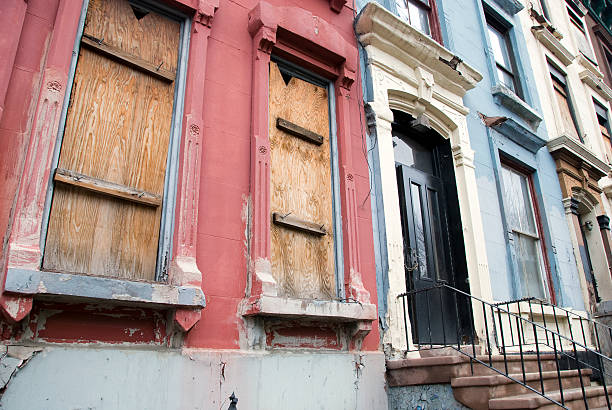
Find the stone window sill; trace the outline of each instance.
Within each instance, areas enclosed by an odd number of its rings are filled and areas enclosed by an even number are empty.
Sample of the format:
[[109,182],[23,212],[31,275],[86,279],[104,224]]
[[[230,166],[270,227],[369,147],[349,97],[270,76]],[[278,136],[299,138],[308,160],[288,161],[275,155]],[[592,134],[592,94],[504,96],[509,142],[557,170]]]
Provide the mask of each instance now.
[[518,0],[492,0],[492,2],[496,4],[500,7],[505,11],[511,15],[513,15],[524,9],[524,5]]
[[98,302],[105,301],[123,305],[140,305],[149,307],[170,308],[205,308],[205,296],[200,288],[185,286],[177,286],[160,283],[120,280],[122,279],[89,276],[76,274],[60,273],[14,268],[8,268],[4,292],[37,297],[51,297],[55,299],[60,299]]
[[567,66],[572,63],[576,56],[569,51],[566,47],[564,47],[557,37],[554,36],[546,27],[540,26],[536,26],[531,28],[534,35],[553,55],[559,59],[561,63]]
[[323,321],[346,322],[372,321],[376,320],[377,316],[376,306],[372,304],[323,300],[303,299],[288,298],[263,295],[255,298],[247,299],[243,313],[244,316],[261,316],[278,318],[297,319],[306,319]]
[[541,116],[531,107],[514,93],[514,92],[503,85],[499,84],[493,87],[491,92],[499,104],[505,107],[520,117],[531,126],[533,130],[536,130],[542,120]]

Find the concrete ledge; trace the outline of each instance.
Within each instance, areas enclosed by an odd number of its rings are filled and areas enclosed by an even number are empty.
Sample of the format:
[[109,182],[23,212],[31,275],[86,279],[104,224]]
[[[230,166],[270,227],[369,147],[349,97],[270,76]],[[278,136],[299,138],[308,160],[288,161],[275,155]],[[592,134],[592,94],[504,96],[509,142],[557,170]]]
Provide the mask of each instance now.
[[538,150],[546,145],[546,141],[534,133],[511,118],[507,118],[503,123],[491,127],[495,130],[526,149],[535,154]]
[[205,308],[205,298],[201,289],[193,287],[175,286],[160,283],[140,282],[109,278],[72,274],[38,271],[14,268],[8,268],[4,291],[8,292],[32,296],[51,296],[65,298],[104,301],[112,301],[118,303],[133,303],[144,304],[148,306],[198,308]]
[[557,152],[563,152],[589,165],[597,175],[596,180],[610,173],[611,167],[599,158],[583,144],[577,141],[573,138],[564,134],[551,140],[547,143],[548,150],[553,154]]
[[513,15],[524,9],[524,5],[518,0],[493,0],[493,3],[495,3],[505,11],[511,15]]
[[546,27],[542,26],[536,26],[531,28],[534,35],[553,55],[559,59],[561,63],[567,66],[572,63],[576,56],[573,54],[566,48],[562,45],[558,38],[555,37]]
[[499,104],[505,107],[516,114],[524,120],[533,130],[537,130],[538,127],[542,120],[542,117],[531,107],[511,90],[502,84],[499,84],[492,88],[491,92]]
[[344,322],[371,321],[376,320],[377,317],[376,306],[372,304],[320,300],[287,298],[270,296],[261,296],[247,301],[243,316],[260,316],[294,318],[305,318],[317,320]]

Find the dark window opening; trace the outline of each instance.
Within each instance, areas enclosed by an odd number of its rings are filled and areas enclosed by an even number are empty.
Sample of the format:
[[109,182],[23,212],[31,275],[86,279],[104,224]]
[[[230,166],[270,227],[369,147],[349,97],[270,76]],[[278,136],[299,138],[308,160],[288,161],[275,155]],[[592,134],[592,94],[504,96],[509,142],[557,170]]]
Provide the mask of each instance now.
[[571,22],[581,31],[584,33],[586,33],[584,22],[583,23],[582,18],[583,14],[578,6],[572,1],[566,1],[568,14]]

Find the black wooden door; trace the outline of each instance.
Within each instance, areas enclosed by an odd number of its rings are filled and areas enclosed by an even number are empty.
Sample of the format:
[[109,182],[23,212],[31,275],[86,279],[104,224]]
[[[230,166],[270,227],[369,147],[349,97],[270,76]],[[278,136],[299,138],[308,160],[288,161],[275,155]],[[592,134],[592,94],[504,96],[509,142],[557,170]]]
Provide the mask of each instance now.
[[406,280],[408,290],[422,290],[409,299],[409,306],[414,344],[438,344],[457,343],[459,315],[454,295],[444,288],[433,288],[438,283],[446,283],[453,285],[453,270],[446,201],[442,179],[430,173],[398,163],[396,167],[402,219]]

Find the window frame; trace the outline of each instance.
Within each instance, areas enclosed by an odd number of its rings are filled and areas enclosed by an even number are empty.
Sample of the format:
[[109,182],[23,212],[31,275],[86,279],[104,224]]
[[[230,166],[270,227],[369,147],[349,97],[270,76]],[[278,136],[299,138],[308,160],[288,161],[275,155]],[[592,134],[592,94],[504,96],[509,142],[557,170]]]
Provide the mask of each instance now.
[[323,77],[319,76],[300,66],[280,57],[276,53],[272,53],[270,57],[270,62],[276,63],[281,73],[285,73],[312,84],[326,88],[328,95],[328,104],[330,151],[331,173],[330,187],[332,192],[332,205],[334,237],[334,246],[335,270],[334,274],[336,287],[336,297],[343,298],[346,296],[343,279],[344,266],[342,218],[342,211],[340,193],[340,188],[338,146],[336,119],[336,111],[335,88],[333,82]]
[[[519,231],[510,226],[507,216],[504,213],[504,218],[507,231],[514,238],[515,232],[521,235],[537,240],[538,257],[540,268],[540,279],[544,288],[544,297],[549,298],[552,303],[556,303],[556,294],[553,282],[550,263],[548,256],[548,250],[539,202],[537,198],[535,183],[535,177],[536,171],[500,151],[499,153],[500,179],[501,188],[503,192],[505,182],[501,173],[503,168],[506,168],[522,177],[526,179],[529,192],[528,198],[531,205],[534,223],[537,236],[529,233]],[[512,255],[513,265],[513,277],[516,278],[519,274],[515,267],[517,262],[516,257],[516,252],[513,251]],[[511,205],[506,203],[502,195],[502,200],[504,211]],[[529,295],[523,295],[521,289],[515,289],[521,292],[517,297],[526,297]],[[514,239],[510,245],[514,250]]]
[[[599,125],[600,133],[604,139],[606,139],[610,148],[612,148],[612,135],[609,117],[609,113],[608,109],[594,98],[593,97],[594,108],[596,116],[597,121]],[[602,132],[602,127],[606,129],[607,135]]]
[[[182,137],[182,126],[185,103],[185,95],[192,22],[189,16],[175,9],[153,0],[125,0],[129,3],[171,19],[180,23],[179,50],[174,92],[172,117],[170,127],[170,133],[165,173],[162,206],[154,283],[164,284],[169,282],[168,270],[172,256],[180,159],[180,148]],[[53,177],[58,165],[66,124],[68,111],[70,107],[72,90],[80,53],[81,41],[84,35],[84,25],[90,2],[84,1],[82,8],[82,13],[74,43],[74,52],[67,81],[66,96],[62,109],[51,165],[51,170],[43,212],[42,227],[40,242],[41,255],[44,255],[53,196],[55,188]]]
[[[500,84],[514,92],[521,100],[525,101],[525,95],[520,78],[518,67],[516,54],[511,40],[510,33],[513,27],[509,24],[498,17],[495,12],[485,5],[484,10],[485,23],[487,31],[488,48],[493,51],[491,59],[494,65],[495,71],[495,77],[498,84]],[[500,35],[498,38],[502,39],[505,47],[508,60],[510,67],[505,66],[506,62],[503,64],[499,62],[495,54],[493,46],[493,41],[491,37],[491,30]],[[512,78],[513,87],[511,88],[500,78],[499,71],[500,70]]]
[[[443,41],[437,8],[436,0],[395,0],[393,4],[395,8],[395,13],[399,18],[398,2],[403,2],[408,14],[408,3],[412,3],[417,7],[427,12],[429,30],[430,34],[423,33],[437,42],[443,45]],[[400,17],[404,21],[416,29],[420,32],[417,28],[408,21]]]
[[556,95],[558,91],[565,100],[567,104],[576,135],[580,142],[584,144],[585,143],[577,117],[575,108],[567,80],[567,75],[551,61],[547,58],[549,76],[551,80],[552,89],[555,101],[557,101],[557,106],[559,105],[557,96]]

